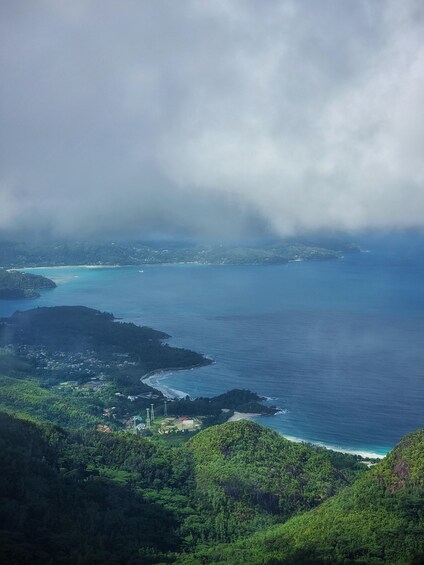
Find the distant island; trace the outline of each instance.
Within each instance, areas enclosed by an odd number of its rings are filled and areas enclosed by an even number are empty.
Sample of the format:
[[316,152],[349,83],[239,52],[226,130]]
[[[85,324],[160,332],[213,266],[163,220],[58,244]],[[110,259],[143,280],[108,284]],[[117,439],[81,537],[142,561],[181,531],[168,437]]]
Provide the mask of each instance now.
[[315,261],[339,259],[346,253],[358,252],[359,248],[353,244],[329,238],[320,239],[295,241],[291,240],[275,241],[260,245],[205,245],[171,242],[167,243],[147,244],[140,242],[59,242],[36,245],[24,242],[0,242],[0,266],[12,268],[77,265],[131,265],[188,263],[226,265],[253,265],[284,264],[290,261]]
[[56,285],[53,281],[46,277],[17,271],[11,271],[1,268],[0,269],[0,300],[29,298],[30,299],[40,297],[38,290],[54,289]]

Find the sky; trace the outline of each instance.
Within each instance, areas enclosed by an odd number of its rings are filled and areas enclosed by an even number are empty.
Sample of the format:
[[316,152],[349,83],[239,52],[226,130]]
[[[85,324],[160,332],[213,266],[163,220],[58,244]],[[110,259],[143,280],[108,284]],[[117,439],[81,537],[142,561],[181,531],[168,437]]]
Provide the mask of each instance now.
[[19,0],[0,0],[0,238],[65,237],[105,238],[155,235],[226,239],[274,235],[290,236],[323,230],[348,231],[424,228],[424,2],[420,0],[124,0]]

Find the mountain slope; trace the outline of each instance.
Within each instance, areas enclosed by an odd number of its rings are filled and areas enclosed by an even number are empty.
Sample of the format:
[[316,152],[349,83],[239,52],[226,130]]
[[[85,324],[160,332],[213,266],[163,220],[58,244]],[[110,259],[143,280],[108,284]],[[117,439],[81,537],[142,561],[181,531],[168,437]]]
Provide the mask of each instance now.
[[205,518],[203,525],[205,538],[214,540],[233,539],[287,519],[295,514],[313,508],[353,481],[365,468],[354,456],[338,455],[332,452],[309,445],[290,442],[275,432],[250,421],[238,421],[212,427],[194,437],[186,446],[193,453],[197,498],[202,507],[213,507],[212,524]]
[[[181,548],[181,540],[178,535],[178,525],[182,520],[177,506],[188,507],[191,468],[183,451],[165,451],[136,436],[121,437],[99,433],[70,433],[56,426],[25,421],[0,413],[0,449],[3,457],[0,466],[0,560],[3,565],[22,564],[75,564],[156,563],[163,552]],[[159,486],[166,494],[162,503],[155,494]]]
[[0,412],[0,558],[2,564],[142,564],[175,563],[187,565],[224,564],[270,565],[308,563],[327,564],[419,564],[424,556],[424,429],[407,436],[387,458],[368,471],[353,457],[287,441],[275,433],[252,422],[232,422],[202,431],[181,448],[170,448],[132,434],[68,431],[53,425],[20,419]]
[[317,508],[291,519],[284,524],[232,545],[223,545],[198,552],[197,556],[183,557],[178,563],[222,563],[258,565],[310,563],[340,564],[345,563],[370,564],[416,564],[424,562],[424,430],[420,430],[405,437],[393,451],[370,472]]
[[[0,559],[2,564],[22,563],[47,564],[172,563],[184,552],[192,553],[200,543],[228,542],[254,530],[268,526],[319,502],[322,490],[334,479],[334,489],[347,482],[349,473],[357,473],[355,458],[348,457],[339,470],[331,462],[331,455],[305,446],[294,446],[273,432],[250,422],[231,423],[198,433],[188,447],[170,448],[133,434],[67,431],[57,426],[16,418],[0,412],[0,448],[2,455],[0,466]],[[265,465],[271,462],[290,470],[276,473],[270,482],[261,487],[261,482],[266,475]],[[282,484],[280,478],[294,469],[298,465],[299,477]],[[219,466],[221,477],[212,475],[218,471],[211,459]],[[307,470],[300,469],[304,462]]]

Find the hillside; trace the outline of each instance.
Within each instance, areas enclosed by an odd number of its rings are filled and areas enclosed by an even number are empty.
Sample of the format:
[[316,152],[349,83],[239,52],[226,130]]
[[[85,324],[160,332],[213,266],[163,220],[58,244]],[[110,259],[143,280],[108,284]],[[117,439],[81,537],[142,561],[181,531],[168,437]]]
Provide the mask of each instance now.
[[20,420],[0,413],[0,447],[2,454],[0,469],[0,556],[2,565],[23,564],[69,564],[156,563],[163,553],[180,549],[183,542],[178,530],[182,520],[181,508],[188,507],[188,495],[191,483],[191,468],[183,451],[173,451],[165,454],[163,449],[135,436],[118,437],[96,432],[72,434],[54,426]]
[[0,447],[2,454],[0,469],[0,557],[3,564],[139,563],[143,564],[176,563],[182,565],[227,564],[268,565],[305,563],[418,564],[424,555],[424,430],[408,435],[387,458],[369,471],[357,458],[305,445],[293,444],[269,430],[251,422],[233,422],[203,430],[183,446],[172,448],[130,433],[125,434],[73,431],[0,413]]
[[10,271],[0,268],[0,299],[11,299],[36,298],[41,295],[36,291],[55,288],[56,284],[51,280],[43,276],[20,272],[18,271]]
[[405,437],[385,459],[353,484],[314,510],[293,518],[282,525],[233,545],[221,546],[199,552],[195,558],[182,558],[177,562],[186,564],[208,563],[266,565],[305,563],[339,564],[343,563],[378,564],[416,564],[424,562],[424,430],[420,430]]
[[[290,442],[275,432],[250,421],[239,421],[212,427],[195,436],[186,446],[193,455],[197,493],[202,506],[214,508],[213,523],[203,520],[204,537],[216,541],[236,538],[285,520],[291,516],[317,506],[350,483],[364,471],[364,467],[354,456],[342,455],[309,445]],[[217,528],[217,533],[211,538],[210,532]]]
[[[188,446],[169,448],[132,434],[107,434],[96,432],[70,432],[55,426],[19,419],[0,413],[0,447],[2,454],[0,470],[0,554],[2,563],[55,564],[172,563],[186,552],[191,553],[201,543],[235,539],[253,527],[262,527],[319,502],[321,495],[328,496],[326,482],[336,478],[335,489],[350,480],[349,475],[361,472],[354,456],[341,457],[337,464],[332,463],[332,455],[324,450],[318,455],[316,449],[299,446],[295,448],[276,434],[255,424],[242,422],[228,424],[199,433]],[[308,468],[302,470],[301,480],[269,492],[259,486],[264,474],[264,464],[274,460],[280,466],[298,465],[305,459]],[[208,489],[204,483],[211,462],[199,454],[212,447],[214,459],[218,453],[213,445],[221,430],[223,434],[218,450],[224,450],[225,455],[220,462],[222,478],[215,477]],[[279,500],[284,500],[284,489],[296,494],[291,499],[291,507],[283,510],[268,503],[273,495]],[[236,506],[226,505],[219,490],[231,487],[230,499],[237,502]],[[267,462],[255,459],[256,445],[269,450]],[[235,468],[248,464],[250,479],[246,485],[246,474],[234,476]],[[254,493],[251,489],[255,483],[258,487]]]
[[[414,565],[424,558],[424,429],[409,435],[382,461],[368,470],[359,457],[334,452],[310,445],[292,443],[275,432],[248,420],[207,427],[228,417],[232,410],[261,409],[261,397],[248,390],[233,390],[214,398],[182,399],[165,403],[162,395],[139,380],[145,371],[168,366],[181,367],[209,362],[200,354],[163,345],[166,333],[117,321],[112,315],[82,306],[32,309],[0,320],[0,557],[1,564],[155,564],[204,565],[211,564],[268,565],[308,563],[377,565],[381,564]],[[149,428],[136,429],[141,414],[154,405],[155,415]],[[191,420],[199,426],[166,434],[178,422]]]

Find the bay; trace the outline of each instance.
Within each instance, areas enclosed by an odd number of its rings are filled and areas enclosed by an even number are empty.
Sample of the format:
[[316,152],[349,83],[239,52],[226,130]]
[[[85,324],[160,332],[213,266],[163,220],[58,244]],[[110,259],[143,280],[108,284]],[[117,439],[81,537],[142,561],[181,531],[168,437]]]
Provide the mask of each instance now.
[[165,331],[171,335],[170,343],[202,352],[214,360],[214,364],[200,369],[164,374],[162,382],[172,388],[194,396],[210,396],[234,388],[249,388],[267,397],[280,408],[280,413],[272,417],[259,417],[258,421],[288,436],[348,451],[382,455],[392,448],[403,435],[424,425],[424,279],[423,244],[393,246],[393,240],[370,240],[371,252],[347,255],[343,260],[323,262],[298,262],[273,266],[249,266],[175,265],[103,268],[74,267],[27,270],[48,276],[58,283],[57,289],[46,292],[36,301],[3,301],[0,305],[1,316],[37,306],[83,305],[114,313],[119,318]]

